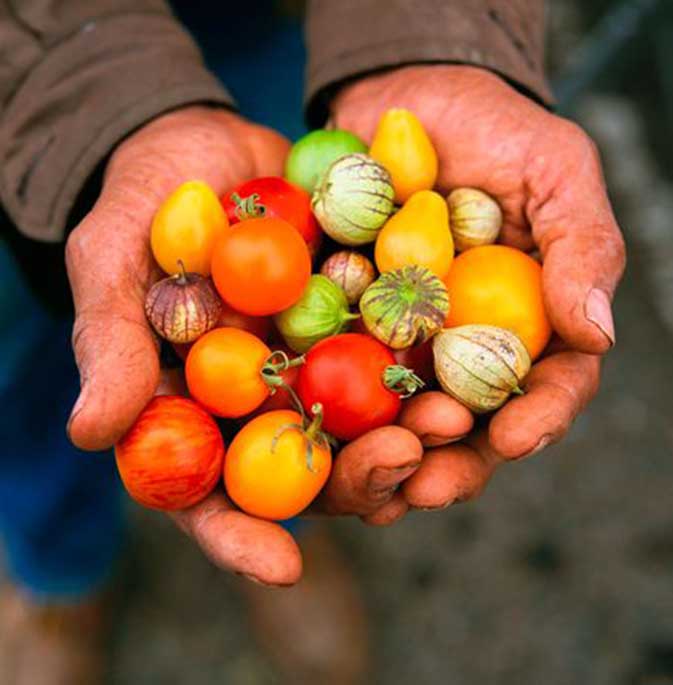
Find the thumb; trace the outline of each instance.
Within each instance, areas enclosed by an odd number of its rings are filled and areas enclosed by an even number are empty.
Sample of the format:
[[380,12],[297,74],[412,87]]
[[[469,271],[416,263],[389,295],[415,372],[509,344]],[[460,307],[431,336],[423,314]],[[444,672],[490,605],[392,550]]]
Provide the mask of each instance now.
[[563,152],[575,161],[563,176],[558,186],[550,191],[544,189],[543,173],[535,180],[535,170],[531,181],[534,195],[548,199],[538,203],[531,203],[529,214],[534,239],[540,248],[543,258],[543,281],[545,304],[554,329],[573,349],[590,354],[602,354],[615,344],[615,333],[611,307],[612,299],[625,267],[625,253],[624,242],[610,206],[602,176],[598,155],[592,141],[578,129]]
[[109,447],[121,438],[153,395],[159,380],[158,344],[147,323],[144,312],[144,295],[152,279],[152,268],[147,231],[140,228],[147,225],[150,218],[143,216],[151,209],[139,207],[137,212],[122,211],[102,198],[91,212],[69,237],[66,249],[66,261],[76,312],[73,334],[73,348],[80,375],[81,391],[68,423],[68,434],[75,445],[86,450],[101,450]]

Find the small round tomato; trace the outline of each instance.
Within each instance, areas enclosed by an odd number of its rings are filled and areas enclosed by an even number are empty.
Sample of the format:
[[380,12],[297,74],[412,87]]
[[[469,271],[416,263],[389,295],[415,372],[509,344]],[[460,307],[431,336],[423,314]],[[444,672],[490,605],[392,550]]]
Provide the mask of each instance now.
[[178,396],[160,396],[154,398],[143,411],[129,431],[115,447],[115,458],[122,482],[132,498],[144,506],[165,511],[177,510],[191,506],[205,498],[215,487],[220,477],[225,451],[223,439],[218,427],[212,417],[192,400]]
[[228,227],[229,223],[226,215],[216,195],[208,185],[201,181],[189,181],[179,186],[162,204],[154,217],[151,229],[151,247],[155,258],[161,268],[168,274],[180,273],[179,261],[183,262],[185,271],[198,273],[204,277],[210,274],[212,254],[216,240]]
[[325,439],[315,432],[319,425],[315,423],[304,430],[302,426],[302,417],[296,411],[280,410],[265,413],[252,420],[241,429],[230,445],[224,465],[224,482],[228,496],[244,511],[257,517],[274,520],[288,519],[302,512],[317,496],[329,477],[332,460],[329,445]]
[[296,391],[306,411],[317,403],[321,405],[324,413],[323,426],[327,432],[342,440],[352,440],[373,429],[393,423],[401,407],[401,393],[410,393],[421,384],[418,379],[402,367],[398,366],[391,351],[372,337],[356,333],[338,335],[325,339],[313,346],[305,356],[305,364],[300,368]]
[[215,246],[212,263],[212,276],[217,289],[224,300],[233,308],[248,315],[261,316],[277,313],[292,306],[301,296],[311,276],[311,259],[307,246],[298,231],[284,220],[275,218],[259,218],[243,221],[221,235]]
[[318,250],[322,233],[311,209],[311,196],[303,189],[280,177],[263,177],[248,181],[238,186],[223,198],[222,203],[231,225],[243,220],[260,217],[275,217],[285,220],[298,230],[309,247],[311,254],[315,254]]
[[208,332],[194,343],[188,354],[185,366],[185,376],[190,395],[212,413],[222,417],[234,418],[242,416],[254,410],[269,396],[270,390],[262,374],[262,369],[272,351],[257,337],[245,331],[234,328],[217,328]]

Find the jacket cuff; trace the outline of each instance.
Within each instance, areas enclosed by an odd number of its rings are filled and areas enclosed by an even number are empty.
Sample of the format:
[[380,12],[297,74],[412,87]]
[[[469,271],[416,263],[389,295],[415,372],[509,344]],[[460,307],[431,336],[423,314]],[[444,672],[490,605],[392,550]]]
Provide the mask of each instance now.
[[202,63],[199,51],[191,39],[170,16],[146,14],[113,16],[84,25],[81,29],[50,49],[19,86],[4,110],[0,122],[0,197],[9,216],[23,233],[38,240],[53,242],[63,239],[68,217],[80,192],[91,174],[122,139],[137,128],[162,113],[188,104],[205,103],[233,106],[232,98]]
[[379,70],[421,63],[459,63],[482,67],[493,71],[542,103],[549,106],[554,101],[544,74],[544,3],[540,0],[519,1],[501,0],[465,2],[461,0],[426,0],[422,3],[405,0],[390,0],[383,9],[380,0],[312,0],[309,5],[307,40],[310,56],[305,97],[306,117],[313,125],[322,125],[328,114],[329,100],[344,82]]

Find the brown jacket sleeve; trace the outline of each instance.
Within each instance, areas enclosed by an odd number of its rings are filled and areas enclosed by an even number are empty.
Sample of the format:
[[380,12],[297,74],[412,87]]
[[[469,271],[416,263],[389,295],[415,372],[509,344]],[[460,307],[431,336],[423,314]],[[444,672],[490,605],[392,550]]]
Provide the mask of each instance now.
[[547,105],[552,99],[544,74],[544,0],[309,0],[307,27],[307,41],[310,54],[307,77],[306,101],[308,118],[314,124],[323,124],[329,101],[339,84],[348,79],[381,69],[416,63],[461,63],[482,66],[500,74]]
[[156,115],[179,106],[200,101],[231,105],[230,96],[204,67],[198,49],[160,0],[0,0],[0,199],[5,210],[23,234],[46,242],[63,239],[67,218],[87,178],[123,137]]

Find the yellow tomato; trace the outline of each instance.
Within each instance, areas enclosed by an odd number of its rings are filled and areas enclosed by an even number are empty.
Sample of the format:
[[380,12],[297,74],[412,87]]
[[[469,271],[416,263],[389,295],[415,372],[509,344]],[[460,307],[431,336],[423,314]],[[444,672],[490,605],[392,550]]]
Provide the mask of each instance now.
[[405,203],[416,191],[433,189],[437,177],[438,167],[437,154],[427,134],[418,118],[410,110],[395,108],[387,111],[380,120],[369,152],[370,156],[379,162],[390,172],[395,190],[397,204]]
[[208,276],[210,272],[212,255],[216,239],[229,225],[227,217],[217,196],[207,184],[201,181],[193,180],[182,184],[162,203],[154,218],[151,230],[151,245],[154,256],[161,268],[168,274],[180,273],[179,261],[183,262],[186,271]]
[[304,433],[301,428],[302,418],[297,412],[289,410],[276,410],[260,415],[245,425],[234,438],[226,456],[224,468],[224,482],[228,496],[244,511],[254,516],[274,520],[288,519],[302,512],[317,496],[329,477],[332,463],[331,452],[328,445],[316,439],[312,444],[310,469],[307,459],[307,450],[311,436],[311,428]]
[[509,329],[519,337],[526,347],[532,359],[538,357],[549,341],[552,330],[544,307],[542,281],[542,268],[534,259],[519,250],[501,245],[488,245],[470,249],[456,258],[445,281],[449,293],[451,308],[444,327],[453,327],[468,324],[487,324]]
[[415,193],[406,203],[384,226],[377,236],[375,251],[375,261],[379,271],[383,272],[409,265],[417,265],[427,267],[442,279],[448,274],[454,255],[453,239],[449,226],[449,216],[447,203],[442,196],[435,192],[426,190]]

